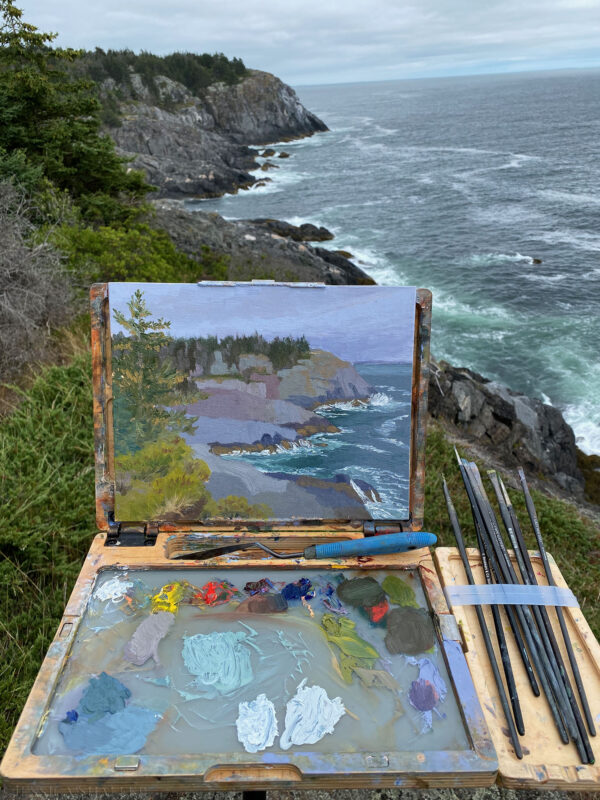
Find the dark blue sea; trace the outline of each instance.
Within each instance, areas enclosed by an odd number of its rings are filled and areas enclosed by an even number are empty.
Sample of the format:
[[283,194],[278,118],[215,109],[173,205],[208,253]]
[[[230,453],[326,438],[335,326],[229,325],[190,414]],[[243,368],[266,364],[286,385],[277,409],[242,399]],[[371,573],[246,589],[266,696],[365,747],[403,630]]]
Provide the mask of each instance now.
[[266,174],[274,180],[265,187],[197,204],[203,210],[215,210],[229,218],[276,217],[295,223],[307,221],[330,228],[337,236],[327,247],[352,251],[356,259],[379,283],[426,286],[434,292],[433,355],[472,369],[560,408],[575,431],[582,450],[600,453],[600,71],[591,70],[385,82],[297,88],[301,101],[327,123],[332,132],[281,145],[293,157],[274,161],[281,167]]
[[[267,473],[283,472],[292,475],[305,475],[330,480],[340,473],[350,479],[374,519],[403,519],[408,518],[411,387],[412,366],[408,365],[372,364],[356,364],[355,368],[373,389],[369,403],[357,405],[350,402],[342,402],[318,408],[317,412],[328,419],[339,429],[340,433],[315,435],[290,451],[280,447],[278,452],[243,453],[225,457],[240,459]],[[381,499],[375,503],[361,490],[362,481],[378,490]]]

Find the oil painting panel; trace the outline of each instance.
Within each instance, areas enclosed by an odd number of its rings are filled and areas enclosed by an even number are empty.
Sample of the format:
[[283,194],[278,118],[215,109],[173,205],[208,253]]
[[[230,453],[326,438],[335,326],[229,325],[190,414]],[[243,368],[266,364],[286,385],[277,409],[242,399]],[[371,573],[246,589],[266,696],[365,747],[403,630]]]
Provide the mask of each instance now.
[[109,285],[112,362],[116,486],[115,517],[120,520],[180,520],[407,519],[408,513],[411,396],[415,302],[414,287],[205,285],[121,283]]

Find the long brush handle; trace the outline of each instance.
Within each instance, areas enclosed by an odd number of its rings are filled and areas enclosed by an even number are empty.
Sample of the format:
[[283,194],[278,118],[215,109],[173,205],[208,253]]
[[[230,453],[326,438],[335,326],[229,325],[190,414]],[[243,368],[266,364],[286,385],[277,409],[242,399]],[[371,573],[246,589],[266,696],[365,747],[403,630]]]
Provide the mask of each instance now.
[[397,533],[359,539],[347,540],[310,546],[304,550],[304,557],[308,559],[335,558],[353,556],[363,556],[402,552],[433,546],[437,542],[437,538],[434,534],[426,532],[407,532],[405,533]]

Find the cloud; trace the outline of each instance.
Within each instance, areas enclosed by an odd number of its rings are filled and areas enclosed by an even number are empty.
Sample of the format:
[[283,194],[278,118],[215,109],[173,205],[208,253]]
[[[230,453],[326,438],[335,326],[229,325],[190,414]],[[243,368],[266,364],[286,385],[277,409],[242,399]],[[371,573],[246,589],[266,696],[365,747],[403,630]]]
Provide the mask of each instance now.
[[481,4],[470,0],[424,0],[414,3],[391,0],[324,0],[312,3],[302,0],[211,0],[126,0],[96,0],[93,4],[70,0],[23,0],[24,18],[44,31],[58,31],[58,43],[65,46],[142,49],[162,54],[178,50],[221,52],[242,58],[248,66],[275,73],[289,83],[296,84],[399,78],[506,70],[598,65],[597,32],[600,26],[600,6],[596,0],[487,0]]

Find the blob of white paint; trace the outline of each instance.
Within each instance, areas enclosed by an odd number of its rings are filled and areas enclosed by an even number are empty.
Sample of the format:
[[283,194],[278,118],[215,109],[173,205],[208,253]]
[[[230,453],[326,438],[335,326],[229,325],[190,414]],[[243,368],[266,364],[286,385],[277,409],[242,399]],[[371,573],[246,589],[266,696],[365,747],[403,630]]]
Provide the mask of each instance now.
[[95,592],[95,597],[101,601],[106,601],[110,600],[114,603],[120,602],[131,587],[133,587],[133,582],[125,580],[118,575],[102,584]]
[[272,745],[278,733],[277,719],[273,703],[263,694],[259,694],[255,700],[239,703],[239,712],[236,722],[238,739],[243,745],[247,752],[254,753],[263,750]]
[[306,677],[299,685],[295,695],[287,704],[285,722],[285,729],[280,738],[280,747],[285,750],[292,745],[313,744],[319,741],[324,735],[333,733],[335,725],[344,714],[346,710],[340,697],[331,700],[324,689],[318,686],[306,687]]

